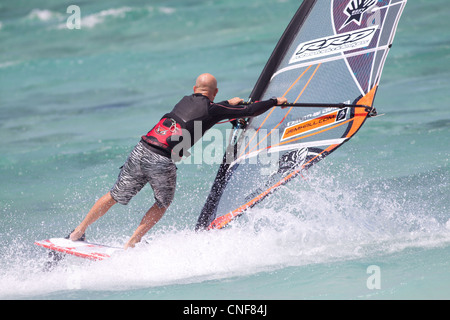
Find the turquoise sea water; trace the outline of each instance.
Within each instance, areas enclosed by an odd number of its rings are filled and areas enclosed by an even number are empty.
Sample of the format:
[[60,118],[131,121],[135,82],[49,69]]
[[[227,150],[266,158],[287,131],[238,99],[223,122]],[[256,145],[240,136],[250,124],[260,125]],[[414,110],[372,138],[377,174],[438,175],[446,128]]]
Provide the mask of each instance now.
[[[176,199],[162,220],[146,237],[147,243],[109,260],[95,263],[75,258],[67,258],[51,273],[42,272],[42,265],[47,260],[46,251],[33,245],[34,240],[66,235],[77,225],[95,201],[111,187],[126,157],[142,135],[183,96],[190,93],[196,76],[204,72],[214,73],[219,81],[218,101],[237,96],[247,98],[274,47],[300,2],[292,0],[162,1],[120,1],[2,0],[0,7],[0,299],[450,299],[450,190],[449,185],[450,89],[450,3],[446,0],[410,0],[401,19],[393,47],[387,60],[375,104],[382,116],[368,121],[353,139],[313,168],[306,178],[293,181],[266,202],[263,208],[255,209],[230,229],[199,234],[193,232],[196,220],[206,198],[217,169],[215,164],[179,164]],[[144,190],[127,206],[117,206],[87,231],[88,239],[123,246],[154,199],[149,188]],[[81,29],[67,29],[66,22],[70,15],[65,11],[73,3],[81,9]],[[369,285],[376,275],[377,287]],[[225,124],[217,127],[224,131],[230,127]]]

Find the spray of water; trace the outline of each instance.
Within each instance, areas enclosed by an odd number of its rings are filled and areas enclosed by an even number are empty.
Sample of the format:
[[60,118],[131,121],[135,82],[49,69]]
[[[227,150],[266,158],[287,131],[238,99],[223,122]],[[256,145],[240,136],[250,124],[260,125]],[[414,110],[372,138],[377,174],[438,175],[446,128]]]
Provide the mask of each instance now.
[[[15,240],[3,254],[0,275],[2,285],[0,296],[5,298],[14,297],[41,296],[74,290],[129,290],[178,284],[197,283],[212,280],[216,281],[294,266],[357,259],[394,253],[409,247],[432,247],[450,243],[450,223],[441,212],[430,212],[426,209],[430,204],[423,204],[423,198],[415,196],[409,189],[400,188],[402,181],[395,180],[361,181],[356,185],[347,178],[358,176],[350,170],[340,170],[347,173],[337,176],[323,170],[320,175],[314,173],[303,179],[298,179],[285,186],[265,201],[264,206],[252,209],[224,230],[195,233],[191,228],[167,227],[150,234],[145,241],[135,248],[101,262],[92,262],[74,257],[65,258],[52,272],[43,272],[42,267],[46,260],[46,254],[40,249],[30,249],[30,244]],[[112,241],[109,237],[97,240],[120,246],[126,241],[126,236]]]

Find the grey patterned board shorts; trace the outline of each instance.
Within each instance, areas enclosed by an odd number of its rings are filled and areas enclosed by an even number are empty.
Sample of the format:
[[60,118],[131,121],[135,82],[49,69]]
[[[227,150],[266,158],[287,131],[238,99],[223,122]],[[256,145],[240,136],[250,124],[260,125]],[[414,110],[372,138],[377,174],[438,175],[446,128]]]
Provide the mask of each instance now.
[[171,159],[153,152],[144,146],[142,140],[136,146],[130,154],[127,160],[121,169],[117,181],[110,191],[112,198],[119,203],[125,205],[148,183],[151,185],[157,205],[161,208],[167,208],[173,200],[176,186],[176,166]]

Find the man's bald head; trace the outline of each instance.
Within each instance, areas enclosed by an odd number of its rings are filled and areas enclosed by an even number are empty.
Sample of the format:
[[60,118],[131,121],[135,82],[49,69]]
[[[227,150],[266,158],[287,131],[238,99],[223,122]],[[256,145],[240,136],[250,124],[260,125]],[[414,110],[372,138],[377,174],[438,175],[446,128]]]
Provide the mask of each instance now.
[[194,89],[194,93],[199,93],[207,97],[212,101],[213,101],[217,93],[218,93],[217,82],[216,78],[212,75],[208,73],[204,73],[199,76],[196,80],[196,85],[192,88]]

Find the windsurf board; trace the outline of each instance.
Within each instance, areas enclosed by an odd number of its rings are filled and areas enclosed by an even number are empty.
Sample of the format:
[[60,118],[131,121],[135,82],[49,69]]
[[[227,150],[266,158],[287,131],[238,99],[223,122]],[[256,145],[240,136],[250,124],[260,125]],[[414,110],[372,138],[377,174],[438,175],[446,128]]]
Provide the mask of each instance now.
[[103,260],[108,258],[115,253],[119,251],[123,251],[123,248],[115,247],[92,243],[84,241],[73,241],[69,239],[63,238],[51,238],[46,240],[36,241],[35,244],[39,246],[50,250],[59,252],[87,259],[94,260]]

